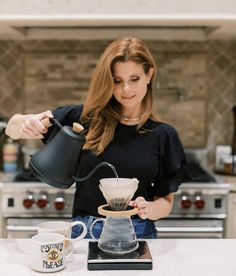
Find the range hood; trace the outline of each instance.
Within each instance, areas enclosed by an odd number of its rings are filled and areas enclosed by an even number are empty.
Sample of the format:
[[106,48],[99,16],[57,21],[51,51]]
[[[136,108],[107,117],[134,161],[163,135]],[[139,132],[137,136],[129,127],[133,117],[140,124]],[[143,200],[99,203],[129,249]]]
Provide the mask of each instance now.
[[231,40],[236,39],[236,18],[207,19],[195,18],[164,19],[136,18],[123,19],[125,18],[105,20],[103,18],[97,19],[93,18],[84,20],[80,18],[74,19],[65,17],[59,20],[54,18],[46,19],[45,18],[39,19],[32,17],[32,18],[0,19],[0,39],[26,40],[41,39],[56,39],[81,40],[114,39],[118,37],[130,35],[139,37],[144,39],[155,40],[212,40],[216,39]]
[[81,27],[75,26],[65,27],[51,26],[35,26],[15,27],[15,30],[19,32],[24,38],[29,39],[61,39],[59,38],[68,39],[90,40],[109,39],[114,39],[121,36],[127,36],[131,35],[140,37],[144,39],[159,40],[176,40],[180,39],[191,40],[203,40],[207,37],[219,27],[201,26],[151,26],[85,26]]

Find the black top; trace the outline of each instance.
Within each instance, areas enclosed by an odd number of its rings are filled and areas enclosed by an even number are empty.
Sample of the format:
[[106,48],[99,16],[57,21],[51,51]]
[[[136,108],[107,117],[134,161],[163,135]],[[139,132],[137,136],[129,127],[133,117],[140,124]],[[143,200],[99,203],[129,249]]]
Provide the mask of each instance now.
[[[178,186],[182,183],[190,180],[183,148],[181,142],[175,129],[167,123],[155,122],[149,119],[143,126],[148,131],[144,133],[138,133],[135,126],[130,126],[119,123],[116,128],[113,141],[107,147],[104,153],[96,157],[91,151],[82,151],[80,158],[80,162],[78,165],[77,177],[85,177],[99,162],[110,162],[116,169],[119,177],[124,178],[136,178],[140,181],[134,197],[142,196],[147,200],[152,200],[154,196],[162,197],[178,190]],[[99,188],[99,178],[116,177],[110,167],[101,167],[86,181],[76,183],[76,191],[74,199],[73,212],[73,216],[80,215],[89,215],[98,216],[97,208],[106,202]],[[82,106],[67,106],[56,109],[52,112],[55,118],[59,120],[62,125],[67,125],[72,126],[72,122],[78,122],[82,111]],[[54,135],[53,126],[45,135],[44,142],[46,142],[50,136]]]

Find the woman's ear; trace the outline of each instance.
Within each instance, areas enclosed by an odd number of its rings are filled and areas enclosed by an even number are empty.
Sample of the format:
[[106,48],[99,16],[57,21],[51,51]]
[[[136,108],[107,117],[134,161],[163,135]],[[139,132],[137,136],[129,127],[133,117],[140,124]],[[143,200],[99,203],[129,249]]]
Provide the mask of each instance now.
[[147,75],[147,84],[149,84],[154,72],[154,69],[155,68],[151,67],[148,72]]

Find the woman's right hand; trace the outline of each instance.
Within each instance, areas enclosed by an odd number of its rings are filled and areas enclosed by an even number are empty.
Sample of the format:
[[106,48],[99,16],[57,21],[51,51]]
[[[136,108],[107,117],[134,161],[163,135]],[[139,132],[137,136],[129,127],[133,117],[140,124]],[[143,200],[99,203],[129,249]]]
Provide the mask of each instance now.
[[34,114],[28,116],[22,125],[21,132],[22,135],[20,135],[24,137],[26,136],[30,138],[43,138],[42,134],[46,133],[48,130],[48,129],[42,122],[43,119],[48,118],[53,118],[53,115],[51,111],[47,111],[42,113]]
[[51,111],[46,111],[41,113],[35,114],[27,114],[29,115],[16,114],[10,118],[7,125],[5,133],[10,137],[13,139],[26,139],[43,138],[43,134],[47,132],[48,128],[43,125],[42,120],[46,118],[52,118],[54,117]]

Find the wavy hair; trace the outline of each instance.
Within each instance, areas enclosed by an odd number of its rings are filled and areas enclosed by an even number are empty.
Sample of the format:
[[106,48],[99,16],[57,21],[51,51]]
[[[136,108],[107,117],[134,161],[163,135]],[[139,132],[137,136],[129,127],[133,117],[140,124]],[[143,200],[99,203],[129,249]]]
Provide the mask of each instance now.
[[144,112],[140,122],[137,128],[139,130],[148,118],[158,121],[158,117],[153,112],[153,80],[156,74],[156,66],[153,57],[146,44],[140,39],[133,37],[124,37],[114,41],[105,49],[98,62],[93,73],[89,87],[88,93],[81,116],[81,121],[84,125],[86,129],[86,141],[83,148],[85,150],[92,150],[95,155],[101,154],[112,140],[114,136],[115,129],[120,119],[120,112],[121,108],[119,103],[115,99],[113,95],[114,87],[113,70],[115,62],[121,62],[132,61],[143,66],[144,72],[147,74],[152,67],[153,69],[153,74],[147,87],[147,92],[143,100],[142,105]]

